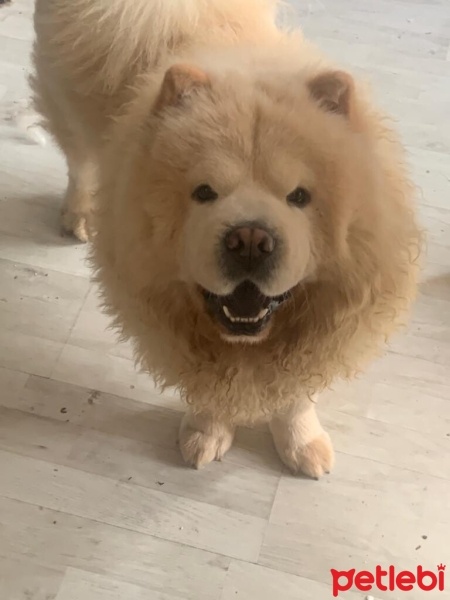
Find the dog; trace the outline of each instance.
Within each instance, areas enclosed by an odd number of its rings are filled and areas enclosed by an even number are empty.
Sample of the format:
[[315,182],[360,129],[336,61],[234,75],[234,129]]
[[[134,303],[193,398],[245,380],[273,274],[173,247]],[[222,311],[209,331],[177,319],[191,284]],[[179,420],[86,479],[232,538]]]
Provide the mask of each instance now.
[[420,234],[415,215],[415,191],[406,171],[403,149],[361,82],[328,61],[300,32],[277,26],[277,0],[70,0],[36,0],[33,91],[35,104],[68,161],[68,184],[62,216],[63,227],[82,241],[92,240],[92,257],[106,308],[123,338],[132,339],[138,361],[162,389],[176,386],[188,408],[181,422],[179,445],[186,463],[197,468],[222,458],[232,444],[236,426],[268,421],[279,456],[292,472],[318,478],[331,470],[335,456],[328,433],[322,428],[315,409],[318,394],[338,378],[351,378],[379,353],[388,337],[401,324],[415,294]]

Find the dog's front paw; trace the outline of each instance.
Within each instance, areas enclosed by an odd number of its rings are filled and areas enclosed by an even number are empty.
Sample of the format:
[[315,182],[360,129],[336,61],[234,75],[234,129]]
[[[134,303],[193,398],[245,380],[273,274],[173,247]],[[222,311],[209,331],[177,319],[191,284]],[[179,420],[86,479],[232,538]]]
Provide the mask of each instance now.
[[71,234],[75,236],[79,240],[85,243],[89,241],[92,236],[89,222],[90,218],[89,214],[81,213],[76,213],[66,209],[62,213],[61,222],[64,233]]
[[295,433],[290,432],[288,435],[282,434],[278,431],[272,429],[273,436],[276,448],[281,459],[284,463],[294,474],[301,473],[314,479],[318,479],[331,470],[334,464],[334,450],[329,435],[324,431],[309,443],[303,444],[296,438]]
[[234,434],[233,429],[221,424],[215,424],[212,426],[202,427],[202,429],[193,422],[191,416],[188,414],[184,416],[180,429],[179,442],[180,450],[184,460],[189,465],[198,469],[215,460],[220,460],[232,445]]

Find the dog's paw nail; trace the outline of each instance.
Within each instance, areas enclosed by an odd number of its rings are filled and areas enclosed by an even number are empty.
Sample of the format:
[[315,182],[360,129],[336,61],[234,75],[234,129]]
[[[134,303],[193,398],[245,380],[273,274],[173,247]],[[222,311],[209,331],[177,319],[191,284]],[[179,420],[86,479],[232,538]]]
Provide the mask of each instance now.
[[284,439],[281,444],[279,439],[276,440],[276,444],[280,457],[289,468],[293,474],[302,473],[312,479],[317,481],[324,475],[329,473],[334,463],[334,452],[328,433],[324,432],[308,444],[301,446],[295,445],[295,440],[290,438]]
[[65,235],[72,235],[82,242],[86,243],[92,238],[87,215],[76,214],[65,210],[62,215],[62,229]]
[[231,445],[233,440],[234,432],[225,428],[221,430],[220,434],[211,433],[207,433],[198,430],[191,426],[185,417],[180,431],[179,442],[179,447],[184,460],[189,465],[196,469],[200,469],[215,460],[220,461]]

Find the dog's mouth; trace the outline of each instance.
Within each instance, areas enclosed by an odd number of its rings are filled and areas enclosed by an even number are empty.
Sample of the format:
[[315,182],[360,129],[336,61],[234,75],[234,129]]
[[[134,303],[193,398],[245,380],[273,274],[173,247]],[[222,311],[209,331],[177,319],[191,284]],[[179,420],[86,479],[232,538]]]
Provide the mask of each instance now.
[[290,297],[290,292],[274,297],[264,295],[256,285],[249,281],[244,281],[229,295],[223,296],[214,294],[202,288],[202,293],[206,303],[207,309],[212,318],[225,328],[228,335],[237,336],[257,336],[263,332],[269,324],[277,308]]

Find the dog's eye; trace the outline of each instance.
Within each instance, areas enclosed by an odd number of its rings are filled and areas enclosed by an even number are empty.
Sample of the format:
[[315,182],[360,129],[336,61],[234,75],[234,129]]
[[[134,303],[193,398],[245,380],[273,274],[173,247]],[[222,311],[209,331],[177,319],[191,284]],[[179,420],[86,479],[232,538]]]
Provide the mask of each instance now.
[[216,200],[218,198],[218,194],[207,184],[202,184],[196,188],[192,194],[192,197],[196,200],[200,202],[207,202]]
[[311,200],[311,195],[306,189],[301,187],[298,187],[285,197],[288,203],[300,208],[302,208],[308,204]]

